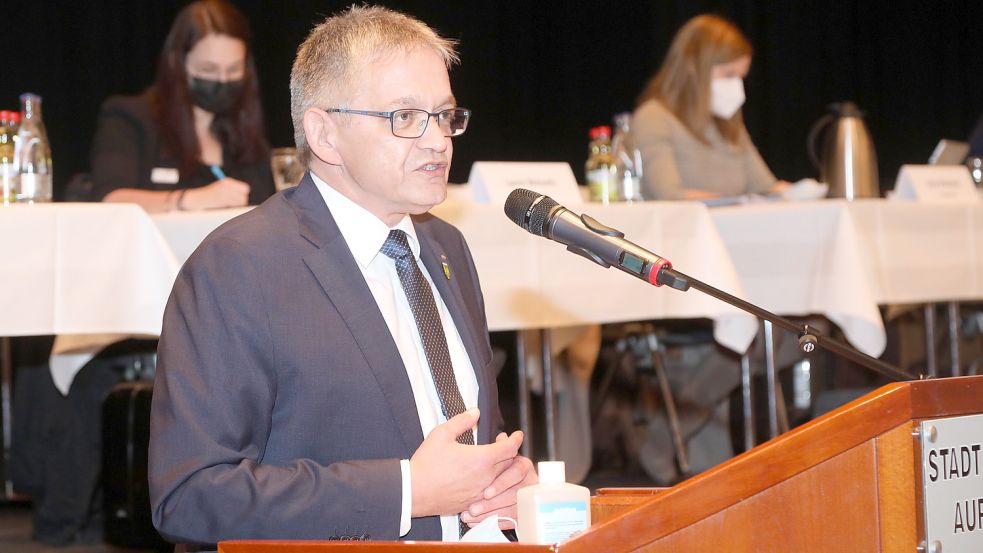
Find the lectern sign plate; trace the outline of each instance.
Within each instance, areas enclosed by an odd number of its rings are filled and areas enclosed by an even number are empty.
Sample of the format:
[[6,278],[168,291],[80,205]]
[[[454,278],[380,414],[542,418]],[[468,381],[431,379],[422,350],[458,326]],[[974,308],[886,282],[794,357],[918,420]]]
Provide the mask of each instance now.
[[920,434],[922,454],[923,509],[925,520],[925,551],[942,551],[946,553],[983,551],[983,435],[983,415],[968,416],[931,420],[920,423]]

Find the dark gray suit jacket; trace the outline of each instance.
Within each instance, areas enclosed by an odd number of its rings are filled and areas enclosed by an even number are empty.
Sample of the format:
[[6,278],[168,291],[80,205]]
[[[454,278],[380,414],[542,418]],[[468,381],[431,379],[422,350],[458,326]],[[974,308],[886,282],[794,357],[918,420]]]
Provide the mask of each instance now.
[[[222,225],[205,240],[181,269],[164,314],[152,410],[149,478],[154,525],[171,541],[207,544],[230,539],[321,539],[359,535],[378,540],[398,540],[401,494],[399,459],[408,459],[424,440],[412,391],[396,345],[353,256],[309,174],[295,187],[272,197],[261,206]],[[481,413],[477,437],[479,443],[489,443],[502,426],[482,295],[471,255],[459,230],[439,219],[427,214],[413,218],[421,245],[421,257],[457,326],[476,373]],[[416,518],[406,539],[440,540],[441,531],[438,517]],[[445,256],[452,278],[445,278],[440,257]]]

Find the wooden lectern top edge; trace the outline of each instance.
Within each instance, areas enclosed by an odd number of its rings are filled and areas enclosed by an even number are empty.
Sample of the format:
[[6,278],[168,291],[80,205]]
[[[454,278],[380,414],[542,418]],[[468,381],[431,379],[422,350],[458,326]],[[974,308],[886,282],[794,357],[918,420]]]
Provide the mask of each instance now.
[[598,496],[632,496],[636,495],[645,496],[653,496],[671,489],[667,487],[636,487],[614,488],[607,487],[609,488],[597,488],[595,495]]
[[965,415],[979,413],[983,404],[983,382],[979,377],[969,376],[913,381],[909,383],[912,389],[912,419],[923,419]]
[[411,546],[413,551],[424,553],[450,551],[479,551],[485,553],[550,553],[556,550],[553,545],[533,545],[509,543],[450,543],[431,541],[330,541],[308,540],[231,540],[218,543],[218,553],[302,553],[339,552],[347,550],[356,550],[360,553],[391,553],[404,550],[407,546]]
[[563,553],[601,550],[605,539],[616,536],[628,547],[638,547],[683,528],[780,483],[793,476],[904,424],[920,419],[966,415],[983,412],[983,376],[974,376],[893,383],[881,388],[673,487],[632,510],[591,528],[588,532],[561,545]]

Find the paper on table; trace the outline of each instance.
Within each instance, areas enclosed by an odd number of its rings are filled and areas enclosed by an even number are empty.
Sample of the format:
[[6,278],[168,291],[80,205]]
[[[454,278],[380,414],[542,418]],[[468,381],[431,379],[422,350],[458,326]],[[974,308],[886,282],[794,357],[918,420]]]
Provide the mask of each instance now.
[[789,201],[815,200],[825,197],[828,191],[828,185],[825,183],[821,183],[811,178],[806,178],[793,183],[782,191],[780,194],[783,199]]

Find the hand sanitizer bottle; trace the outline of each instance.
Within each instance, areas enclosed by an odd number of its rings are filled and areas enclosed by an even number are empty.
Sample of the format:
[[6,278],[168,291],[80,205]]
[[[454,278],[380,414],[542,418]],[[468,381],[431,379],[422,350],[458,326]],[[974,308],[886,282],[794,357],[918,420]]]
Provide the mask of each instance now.
[[556,544],[590,527],[590,491],[585,487],[565,482],[565,463],[558,462],[538,462],[539,484],[520,489],[517,494],[518,512],[517,536],[520,543],[549,544]]

